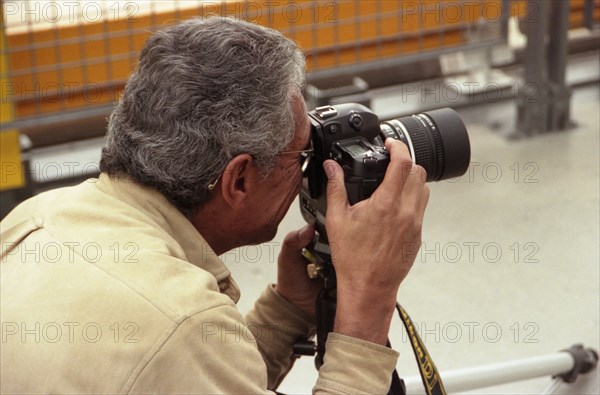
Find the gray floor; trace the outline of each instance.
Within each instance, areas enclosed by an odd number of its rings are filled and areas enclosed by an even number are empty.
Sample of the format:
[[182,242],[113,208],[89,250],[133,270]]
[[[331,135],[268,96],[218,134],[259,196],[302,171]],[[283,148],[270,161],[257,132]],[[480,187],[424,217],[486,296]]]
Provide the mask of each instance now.
[[[400,288],[399,299],[411,315],[440,371],[444,371],[549,354],[578,343],[598,349],[599,345],[599,162],[599,87],[595,85],[578,89],[574,95],[573,116],[578,126],[570,132],[550,134],[521,141],[507,141],[500,135],[514,127],[515,107],[512,102],[466,108],[459,111],[467,124],[472,144],[472,165],[470,171],[458,181],[445,181],[431,185],[431,196],[424,225],[423,244],[413,270]],[[276,239],[267,246],[246,248],[224,257],[244,292],[239,308],[246,311],[267,282],[276,280],[275,261],[280,242],[287,232],[303,225],[298,210],[294,205],[281,225]],[[309,393],[316,377],[312,359],[307,357],[299,361],[280,389],[283,393]],[[402,323],[395,319],[390,340],[401,353],[397,371],[404,377],[419,375]],[[550,378],[540,378],[469,392],[492,394],[539,394],[550,384]],[[598,371],[581,379],[577,387],[561,388],[560,393],[598,393]]]

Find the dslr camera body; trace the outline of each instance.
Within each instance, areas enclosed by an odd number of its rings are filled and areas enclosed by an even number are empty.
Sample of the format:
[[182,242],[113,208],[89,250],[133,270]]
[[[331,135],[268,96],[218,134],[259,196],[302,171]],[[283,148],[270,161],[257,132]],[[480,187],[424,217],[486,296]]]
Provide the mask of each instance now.
[[339,163],[344,172],[346,188],[350,205],[370,197],[383,180],[390,160],[389,154],[384,145],[385,139],[390,138],[403,141],[408,147],[413,163],[423,166],[427,173],[427,181],[437,181],[463,175],[468,168],[470,161],[470,143],[466,128],[460,117],[454,110],[446,108],[391,120],[381,123],[377,115],[365,106],[353,102],[339,105],[319,107],[309,113],[313,151],[313,155],[304,174],[303,184],[300,194],[300,204],[302,215],[307,222],[315,223],[316,229],[326,244],[327,240],[325,228],[327,178],[323,169],[323,162],[328,159],[332,159]]

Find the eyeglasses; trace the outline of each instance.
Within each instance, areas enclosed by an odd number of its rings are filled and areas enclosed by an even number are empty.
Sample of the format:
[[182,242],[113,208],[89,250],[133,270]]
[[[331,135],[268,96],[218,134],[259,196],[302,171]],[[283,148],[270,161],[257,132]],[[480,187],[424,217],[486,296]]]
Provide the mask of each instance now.
[[310,148],[304,150],[292,151],[283,152],[278,155],[291,154],[300,154],[300,161],[302,173],[304,174],[307,169],[311,158],[314,151],[312,140],[312,139],[309,142],[309,146]]
[[[279,153],[278,155],[296,154],[300,154],[300,162],[302,174],[304,174],[309,166],[311,157],[314,152],[313,143],[312,145],[312,138],[309,143],[310,148],[309,149],[293,151],[287,151]],[[208,190],[211,191],[215,188],[222,174],[222,172],[214,182],[208,185]]]

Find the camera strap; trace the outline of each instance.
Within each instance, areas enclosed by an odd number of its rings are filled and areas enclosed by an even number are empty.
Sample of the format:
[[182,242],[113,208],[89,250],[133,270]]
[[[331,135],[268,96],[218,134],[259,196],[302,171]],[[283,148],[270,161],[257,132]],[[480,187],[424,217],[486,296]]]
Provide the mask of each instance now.
[[[403,324],[407,331],[414,354],[418,364],[419,370],[427,395],[446,395],[446,392],[442,382],[441,378],[433,361],[407,313],[398,302],[396,303],[396,307]],[[392,388],[394,383],[392,379]]]

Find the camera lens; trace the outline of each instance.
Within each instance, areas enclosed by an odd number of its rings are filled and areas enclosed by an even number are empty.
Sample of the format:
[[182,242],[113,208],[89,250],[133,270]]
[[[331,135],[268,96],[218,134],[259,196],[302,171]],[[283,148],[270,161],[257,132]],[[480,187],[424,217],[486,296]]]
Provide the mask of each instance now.
[[427,173],[427,181],[438,181],[463,175],[468,168],[470,161],[470,143],[466,128],[459,115],[453,109],[445,108],[387,121],[381,124],[381,136],[384,140],[389,137],[403,141],[408,147],[413,161],[424,168]]

